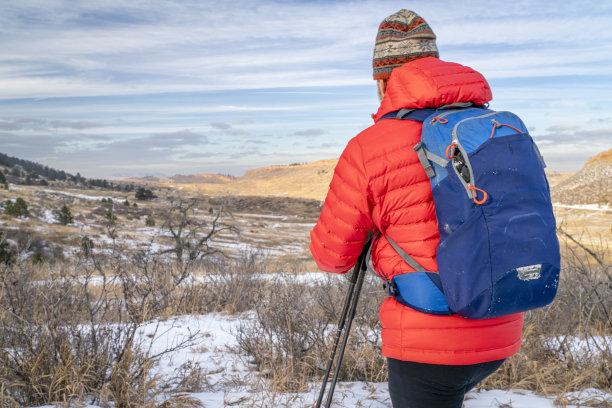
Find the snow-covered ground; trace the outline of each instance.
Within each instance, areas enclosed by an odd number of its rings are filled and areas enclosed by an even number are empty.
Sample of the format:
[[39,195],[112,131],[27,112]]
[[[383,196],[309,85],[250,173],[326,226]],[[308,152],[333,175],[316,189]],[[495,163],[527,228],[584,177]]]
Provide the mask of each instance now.
[[612,211],[612,206],[596,204],[574,205],[568,205],[557,203],[553,203],[553,207],[557,207],[564,208],[584,210],[593,211],[604,211],[602,212]]
[[[187,394],[201,401],[206,408],[231,406],[246,407],[257,406],[274,408],[279,407],[310,407],[317,400],[320,384],[316,382],[308,384],[308,391],[301,393],[275,393],[255,371],[250,369],[246,360],[238,354],[237,342],[234,336],[240,325],[245,323],[249,318],[249,314],[238,317],[215,313],[203,315],[179,316],[165,321],[156,321],[142,327],[139,332],[141,347],[149,348],[152,355],[172,348],[190,338],[195,339],[187,347],[165,354],[161,359],[157,371],[169,382],[176,381],[177,375],[185,365],[199,366],[201,376],[201,390]],[[555,408],[554,397],[537,396],[532,392],[524,390],[481,390],[469,392],[465,404],[465,408],[489,408],[500,407],[523,408]],[[333,407],[355,407],[392,408],[386,383],[349,382],[337,384]],[[585,393],[571,395],[578,400],[612,398],[598,390],[587,390]],[[568,405],[567,407],[577,407],[581,405]]]

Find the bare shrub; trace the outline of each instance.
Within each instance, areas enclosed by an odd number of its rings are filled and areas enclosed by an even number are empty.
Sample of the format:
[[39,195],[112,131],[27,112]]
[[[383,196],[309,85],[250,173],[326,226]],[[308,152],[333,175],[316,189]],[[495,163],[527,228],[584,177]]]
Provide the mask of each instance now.
[[258,297],[259,301],[255,308],[254,320],[243,323],[236,334],[240,349],[248,356],[250,362],[270,378],[281,378],[285,381],[280,385],[292,390],[299,390],[305,383],[304,379],[310,376],[315,368],[315,348],[324,343],[325,330],[331,322],[325,315],[323,310],[316,307],[311,287],[303,284],[293,284],[280,281],[270,282],[270,294],[261,293]]
[[[266,290],[262,292],[254,311],[254,319],[246,322],[238,329],[236,335],[240,349],[249,361],[271,381],[271,386],[280,391],[298,391],[303,389],[307,382],[317,379],[326,366],[335,334],[335,325],[339,316],[345,285],[341,278],[334,276],[314,284],[296,283],[294,274],[270,282]],[[340,380],[354,381],[356,380],[381,381],[386,379],[386,367],[384,359],[380,354],[378,320],[368,317],[373,308],[372,303],[377,303],[375,299],[368,299],[364,306],[360,307],[345,354],[345,362],[340,373]]]
[[65,267],[48,268],[46,275],[50,280],[37,280],[36,276],[41,274],[40,269],[28,264],[18,264],[1,269],[0,277],[0,375],[9,395],[22,404],[35,405],[55,401],[64,402],[81,398],[92,389],[98,388],[104,380],[106,371],[112,359],[110,352],[120,338],[123,332],[100,327],[95,330],[83,329],[83,325],[87,320],[85,301],[80,295],[79,286]]
[[208,374],[205,369],[197,362],[188,361],[180,366],[177,371],[176,376],[174,380],[177,384],[176,389],[181,392],[188,392],[192,393],[197,392],[201,392],[207,389],[211,389],[212,387],[208,379]]
[[[191,234],[189,219],[181,227],[188,240],[178,242],[190,256],[171,262],[160,253],[150,250],[134,254],[115,241],[118,226],[111,211],[107,219],[107,233],[113,239],[109,245],[92,247],[87,244],[76,263],[34,265],[18,255],[16,262],[0,265],[0,400],[3,404],[34,405],[57,403],[71,404],[85,399],[110,404],[118,408],[179,407],[193,407],[201,405],[196,399],[166,388],[154,369],[160,358],[169,352],[193,345],[199,336],[198,332],[191,333],[180,342],[154,354],[151,348],[152,342],[158,335],[159,323],[155,326],[150,339],[138,338],[139,329],[153,320],[164,319],[186,309],[185,286],[194,280],[193,267],[211,252],[201,249],[209,247],[208,238],[203,240],[200,233]],[[220,220],[218,216],[207,233],[213,235],[218,231]],[[204,227],[200,221],[196,227]]]
[[201,213],[203,202],[198,198],[180,198],[171,198],[170,207],[157,217],[164,220],[162,228],[172,240],[172,248],[160,252],[173,254],[177,262],[190,264],[208,256],[221,253],[222,252],[211,245],[211,241],[216,235],[226,232],[238,234],[237,228],[230,223],[225,222],[224,216],[230,216],[221,204],[217,210],[211,209],[210,216]]
[[191,303],[191,307],[185,311],[191,313],[204,313],[222,311],[232,314],[241,313],[251,309],[257,304],[259,296],[268,284],[266,277],[268,260],[265,255],[255,252],[245,252],[234,258],[220,257],[215,257],[208,261],[201,263],[200,266],[206,273],[201,280],[185,288],[182,295],[185,300]]

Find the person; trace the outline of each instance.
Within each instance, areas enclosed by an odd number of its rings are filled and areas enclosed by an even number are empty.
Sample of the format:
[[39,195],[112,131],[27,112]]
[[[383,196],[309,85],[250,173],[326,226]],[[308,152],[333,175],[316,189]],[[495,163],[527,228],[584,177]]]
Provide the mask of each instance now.
[[[410,120],[381,119],[384,115],[403,109],[437,108],[449,104],[467,102],[482,106],[493,98],[488,83],[482,75],[469,67],[439,59],[435,35],[425,20],[411,10],[401,10],[382,20],[377,34],[374,52],[373,69],[381,105],[373,118],[375,123],[349,141],[338,162],[319,218],[311,233],[310,249],[319,268],[327,272],[345,273],[355,264],[370,231],[382,232],[383,236],[372,244],[372,263],[377,273],[389,279],[396,275],[413,271],[385,239],[388,235],[408,254],[429,271],[437,272],[436,255],[439,236],[430,182],[413,148],[420,140],[422,123]],[[444,316],[421,313],[401,304],[391,297],[387,297],[380,306],[382,353],[387,359],[390,397],[394,408],[424,407],[431,408],[450,408],[461,407],[466,393],[478,383],[498,369],[505,359],[518,351],[521,343],[523,316],[519,314],[480,320],[471,320],[454,315]]]

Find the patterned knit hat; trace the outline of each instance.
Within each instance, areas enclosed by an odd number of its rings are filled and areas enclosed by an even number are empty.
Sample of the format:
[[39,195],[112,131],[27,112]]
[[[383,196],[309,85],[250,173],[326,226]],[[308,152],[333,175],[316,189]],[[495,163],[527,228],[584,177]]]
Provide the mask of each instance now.
[[373,67],[374,79],[388,79],[393,69],[406,63],[421,58],[431,56],[439,58],[439,54],[435,41],[436,37],[431,28],[419,15],[409,10],[402,9],[386,18],[381,23],[377,34],[373,60]]

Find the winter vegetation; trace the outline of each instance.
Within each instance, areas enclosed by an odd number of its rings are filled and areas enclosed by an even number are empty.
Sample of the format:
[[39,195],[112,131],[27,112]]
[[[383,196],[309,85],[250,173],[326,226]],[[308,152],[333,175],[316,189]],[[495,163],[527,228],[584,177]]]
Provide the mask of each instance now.
[[[309,233],[321,209],[321,201],[283,197],[193,195],[168,187],[144,186],[146,198],[134,191],[72,186],[17,185],[12,183],[0,191],[0,407],[68,406],[113,407],[309,407],[314,403],[333,341],[347,283],[344,277],[317,272],[308,252]],[[464,407],[606,407],[612,405],[612,275],[609,241],[610,211],[576,204],[556,207],[563,250],[562,278],[557,299],[550,307],[526,313],[522,351],[508,360],[500,370],[469,394]],[[381,353],[378,307],[385,295],[372,276],[367,277],[335,394],[336,406],[391,407],[386,387],[386,365]]]

